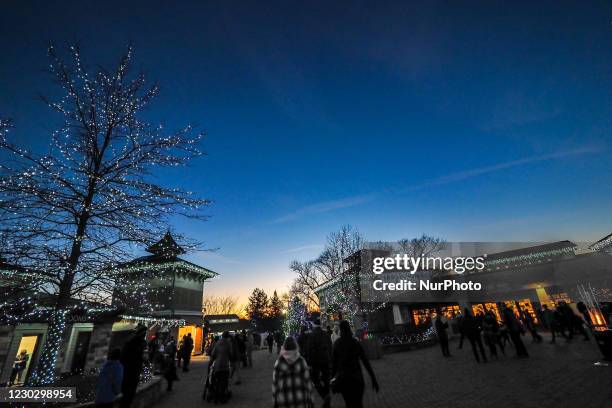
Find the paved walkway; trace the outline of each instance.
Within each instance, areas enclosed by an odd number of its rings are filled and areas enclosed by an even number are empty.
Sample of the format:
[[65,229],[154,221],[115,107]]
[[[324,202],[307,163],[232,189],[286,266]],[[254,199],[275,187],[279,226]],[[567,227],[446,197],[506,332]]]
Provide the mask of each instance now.
[[[526,360],[518,360],[510,356],[484,364],[475,364],[469,344],[459,351],[456,342],[451,343],[452,359],[443,359],[438,347],[388,354],[372,363],[381,385],[381,393],[374,394],[368,384],[364,406],[378,408],[386,407],[445,408],[449,407],[484,408],[553,408],[575,407],[584,408],[597,408],[612,407],[612,367],[598,368],[591,365],[599,357],[591,344],[578,339],[569,344],[562,341],[555,345],[544,344],[532,344],[524,337],[531,357]],[[243,384],[232,387],[233,397],[226,406],[236,408],[271,407],[271,374],[276,354],[269,355],[266,349],[254,352],[254,369],[242,369]],[[195,358],[192,371],[186,374],[179,373],[181,381],[177,382],[175,391],[165,396],[155,408],[189,408],[210,405],[200,400],[206,363],[204,358]],[[334,396],[333,407],[345,407],[340,398]],[[321,406],[321,400],[317,398],[316,407]],[[513,356],[513,348],[506,352]]]

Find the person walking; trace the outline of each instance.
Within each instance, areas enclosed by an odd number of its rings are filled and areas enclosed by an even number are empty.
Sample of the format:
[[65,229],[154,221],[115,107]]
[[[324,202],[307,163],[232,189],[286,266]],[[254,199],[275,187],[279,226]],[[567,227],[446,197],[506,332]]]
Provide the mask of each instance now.
[[528,354],[527,350],[521,338],[522,327],[521,327],[520,323],[512,310],[508,308],[504,308],[503,313],[504,321],[513,344],[514,344],[516,352],[516,356],[519,358],[527,358]]
[[167,382],[167,392],[172,391],[173,382],[179,380],[177,375],[175,359],[176,352],[176,343],[174,337],[170,336],[166,342],[163,350],[162,371],[163,375]]
[[307,360],[311,370],[311,376],[316,390],[324,401],[324,408],[329,407],[331,402],[330,387],[330,368],[332,349],[331,339],[325,331],[321,328],[320,321],[317,319],[314,323],[314,327],[312,331],[308,336],[307,347]]
[[212,376],[212,380],[208,385],[211,387],[212,401],[216,403],[225,403],[229,397],[228,391],[232,357],[233,353],[233,347],[229,332],[225,331],[220,338],[215,344],[211,352],[208,370],[209,374],[209,380]]
[[277,354],[279,354],[284,340],[283,337],[282,333],[279,331],[277,331],[276,330],[274,339],[276,344],[277,350]]
[[499,327],[496,319],[492,312],[488,311],[485,315],[483,322],[483,331],[485,343],[488,347],[490,351],[491,357],[497,359],[498,355],[496,346],[499,345],[503,354],[504,350],[500,341],[498,341],[499,337]]
[[119,360],[121,356],[121,349],[113,349],[110,354],[109,357],[101,369],[96,382],[95,401],[95,408],[113,408],[115,400],[121,391],[121,389],[123,378],[123,367]]
[[443,356],[446,357],[450,357],[451,355],[449,349],[449,342],[447,330],[449,326],[447,322],[443,320],[443,317],[440,311],[438,311],[434,326],[441,348]]
[[252,353],[254,348],[255,342],[253,334],[250,330],[246,334],[245,349],[246,347],[246,363],[247,367],[252,367]]
[[179,342],[177,348],[177,355],[176,353],[177,359],[177,367],[180,368],[182,367],[182,363],[184,352],[184,340],[185,336],[183,336]]
[[307,350],[308,346],[309,334],[306,326],[301,326],[300,333],[297,340],[298,347],[302,357],[304,357],[307,362],[308,360]]
[[479,320],[471,314],[468,308],[465,308],[464,311],[463,328],[465,335],[469,341],[477,363],[480,363],[480,357],[478,352],[480,352],[483,362],[487,362],[486,356],[482,341],[481,332],[482,328],[479,323]]
[[363,397],[365,386],[361,365],[362,363],[370,377],[373,388],[375,392],[379,392],[379,387],[376,377],[362,346],[353,336],[349,323],[344,320],[339,324],[340,334],[340,338],[334,343],[332,353],[332,378],[334,392],[340,392],[345,402],[346,408],[363,408]]
[[279,356],[275,363],[273,373],[272,382],[273,408],[310,408],[314,406],[312,391],[312,386],[309,369],[305,360],[300,354],[295,339],[291,337],[287,337],[284,341],[280,351]]
[[189,370],[190,361],[192,352],[194,348],[194,343],[190,332],[184,337],[183,342],[183,372],[188,372]]
[[273,345],[274,341],[274,337],[271,332],[268,332],[268,334],[266,338],[266,343],[268,347],[269,353],[270,354],[272,354]]
[[556,332],[554,312],[549,309],[548,305],[544,304],[542,307],[541,315],[542,317],[542,322],[546,330],[548,330],[551,334],[551,339],[550,343],[553,344],[556,342]]
[[244,352],[244,345],[241,340],[241,337],[237,332],[233,337],[231,341],[232,345],[232,352],[230,357],[231,363],[231,372],[230,377],[234,382],[235,385],[240,385],[241,383],[240,366],[242,362],[242,355]]
[[120,361],[123,367],[123,378],[121,387],[122,397],[120,405],[121,408],[129,408],[134,398],[142,370],[144,361],[144,354],[146,347],[146,343],[145,338],[147,330],[146,326],[138,326],[133,336],[125,344],[121,352]]
[[525,307],[522,311],[523,321],[525,326],[530,333],[532,337],[532,341],[537,343],[541,343],[543,339],[542,338],[537,332],[537,330],[535,326],[535,322],[533,317],[530,313]]

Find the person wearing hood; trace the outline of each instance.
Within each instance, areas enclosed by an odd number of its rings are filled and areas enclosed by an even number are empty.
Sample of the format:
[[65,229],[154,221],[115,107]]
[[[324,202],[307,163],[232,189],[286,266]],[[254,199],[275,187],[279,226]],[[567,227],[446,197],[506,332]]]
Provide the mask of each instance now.
[[274,408],[309,408],[313,407],[312,385],[308,366],[305,360],[300,354],[295,339],[291,337],[287,337],[282,346],[277,360],[274,366],[272,391]]
[[101,369],[96,384],[95,407],[98,408],[112,408],[115,400],[121,391],[121,386],[123,378],[123,366],[119,361],[121,354],[121,349],[113,349],[109,357]]

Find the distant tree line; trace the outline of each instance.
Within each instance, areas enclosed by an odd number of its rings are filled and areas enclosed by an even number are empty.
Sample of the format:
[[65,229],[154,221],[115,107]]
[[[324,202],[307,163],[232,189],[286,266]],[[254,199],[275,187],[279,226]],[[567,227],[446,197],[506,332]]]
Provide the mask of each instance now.
[[258,329],[263,330],[277,330],[281,328],[282,323],[289,299],[288,294],[284,294],[279,296],[276,290],[273,292],[272,296],[268,296],[265,291],[259,288],[255,288],[249,298],[245,308],[246,316],[257,325]]

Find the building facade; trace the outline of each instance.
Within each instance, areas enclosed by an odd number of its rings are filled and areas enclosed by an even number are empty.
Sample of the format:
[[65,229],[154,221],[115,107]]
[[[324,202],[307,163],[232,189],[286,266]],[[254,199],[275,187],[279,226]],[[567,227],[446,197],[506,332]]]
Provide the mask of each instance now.
[[[146,249],[150,254],[121,265],[117,269],[117,274],[121,277],[115,291],[113,304],[126,310],[122,321],[115,324],[113,328],[113,343],[118,344],[131,330],[138,323],[148,325],[150,336],[166,337],[171,335],[180,340],[184,336],[190,334],[194,341],[194,354],[201,354],[204,339],[203,302],[204,282],[219,275],[216,272],[188,261],[179,257],[186,252],[168,232],[161,240]],[[141,295],[139,288],[148,288]]]
[[[372,333],[388,334],[417,331],[430,327],[431,321],[439,311],[450,319],[464,312],[466,307],[473,315],[491,311],[501,320],[502,308],[509,308],[518,313],[530,313],[537,323],[542,306],[554,307],[562,301],[574,306],[579,302],[585,303],[589,308],[590,317],[595,324],[605,326],[606,321],[603,314],[608,312],[612,299],[612,256],[610,250],[612,240],[609,235],[596,243],[597,247],[581,248],[568,240],[487,254],[484,271],[460,274],[451,272],[440,276],[430,271],[418,271],[421,279],[454,281],[458,283],[479,282],[484,290],[476,291],[420,291],[391,293],[383,299],[373,294],[371,286],[372,278],[371,262],[374,257],[387,257],[392,255],[392,251],[364,249],[347,258],[345,274],[350,274],[351,278],[339,277],[317,288],[323,320],[351,319],[355,328],[363,328]],[[385,278],[394,278],[392,273]]]

